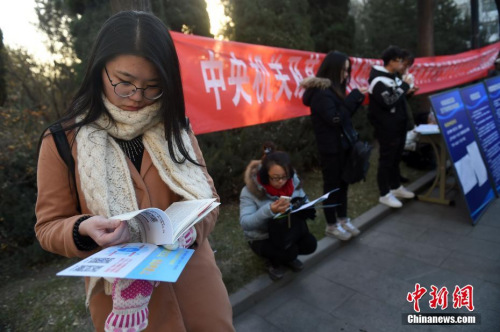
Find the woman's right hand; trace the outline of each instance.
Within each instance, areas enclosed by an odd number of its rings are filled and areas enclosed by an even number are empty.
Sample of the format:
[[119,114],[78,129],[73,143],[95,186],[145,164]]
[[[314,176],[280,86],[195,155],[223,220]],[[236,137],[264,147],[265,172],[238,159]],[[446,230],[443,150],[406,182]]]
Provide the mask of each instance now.
[[363,94],[369,93],[368,92],[369,88],[365,86],[366,87],[358,87],[358,90]]
[[282,198],[279,199],[270,204],[271,211],[275,214],[279,213],[283,213],[287,211],[290,205],[290,201]]
[[83,236],[89,236],[101,247],[107,247],[129,242],[130,236],[130,232],[126,221],[108,219],[102,216],[94,216],[85,220],[79,225],[79,233]]

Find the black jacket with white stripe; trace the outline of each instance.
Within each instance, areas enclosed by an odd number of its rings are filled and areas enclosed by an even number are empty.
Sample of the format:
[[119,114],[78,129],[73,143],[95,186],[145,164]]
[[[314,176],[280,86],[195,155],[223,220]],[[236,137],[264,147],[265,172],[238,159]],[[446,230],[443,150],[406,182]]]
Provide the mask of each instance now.
[[384,138],[388,139],[405,134],[406,132],[408,117],[406,109],[406,101],[405,103],[406,93],[410,87],[407,83],[402,81],[394,74],[389,73],[384,67],[375,65],[371,70],[369,80],[369,111],[368,116],[375,130],[375,136],[378,138]]

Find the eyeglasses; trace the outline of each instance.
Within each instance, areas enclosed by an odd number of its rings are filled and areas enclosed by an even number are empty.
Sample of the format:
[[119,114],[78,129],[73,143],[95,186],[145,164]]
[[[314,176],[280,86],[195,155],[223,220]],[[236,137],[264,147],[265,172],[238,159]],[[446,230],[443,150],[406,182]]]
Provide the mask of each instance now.
[[275,176],[271,177],[270,175],[269,179],[274,182],[282,181],[287,180],[288,180],[289,177],[287,176]]
[[138,88],[133,84],[129,82],[121,82],[113,84],[106,67],[104,67],[105,71],[110,82],[114,89],[114,92],[117,96],[125,98],[134,95],[138,90],[142,90],[142,94],[145,99],[151,100],[155,100],[161,97],[163,93],[163,91],[160,87],[156,86],[148,86],[145,88]]

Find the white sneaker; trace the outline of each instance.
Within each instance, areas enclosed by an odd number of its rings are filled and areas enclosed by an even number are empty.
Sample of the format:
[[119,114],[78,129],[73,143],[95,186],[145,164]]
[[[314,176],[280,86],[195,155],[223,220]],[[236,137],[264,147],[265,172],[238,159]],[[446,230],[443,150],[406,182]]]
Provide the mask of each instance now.
[[400,208],[402,207],[402,203],[390,192],[387,194],[379,198],[379,202],[393,208]]
[[390,191],[395,197],[400,198],[405,198],[410,199],[415,197],[415,194],[412,192],[408,190],[403,186],[402,185],[398,188]]
[[345,220],[341,221],[341,224],[343,228],[353,236],[356,236],[360,234],[360,230],[352,224],[350,218],[346,218]]
[[342,226],[341,224],[337,222],[336,224],[332,225],[327,225],[325,232],[327,236],[334,237],[340,240],[344,241],[348,240],[352,237],[351,233],[347,232]]

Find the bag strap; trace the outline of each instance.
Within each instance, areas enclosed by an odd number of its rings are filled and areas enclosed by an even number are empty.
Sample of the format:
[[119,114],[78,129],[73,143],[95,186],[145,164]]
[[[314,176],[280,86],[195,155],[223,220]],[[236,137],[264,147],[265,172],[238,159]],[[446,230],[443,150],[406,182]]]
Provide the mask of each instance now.
[[81,213],[81,209],[80,202],[78,192],[76,185],[75,162],[71,152],[71,148],[69,143],[65,132],[62,127],[61,123],[57,123],[50,126],[49,129],[53,136],[55,143],[57,149],[59,154],[65,163],[71,175],[72,185],[74,188],[77,200],[77,210]]
[[343,135],[344,135],[349,143],[351,148],[353,147],[355,143],[359,140],[359,136],[357,132],[355,131],[354,127],[351,127],[351,129],[349,133],[348,130],[346,130],[343,123],[342,123],[341,127]]

